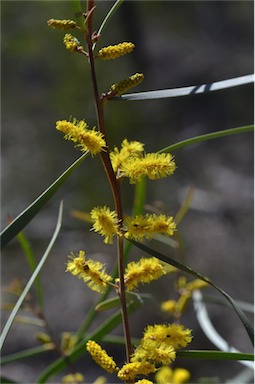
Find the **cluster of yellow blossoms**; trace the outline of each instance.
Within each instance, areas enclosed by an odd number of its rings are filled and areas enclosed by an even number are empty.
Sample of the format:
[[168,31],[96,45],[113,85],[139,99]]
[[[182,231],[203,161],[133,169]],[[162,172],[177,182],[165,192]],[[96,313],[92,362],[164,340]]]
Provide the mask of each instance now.
[[161,307],[162,311],[167,313],[177,319],[181,317],[185,310],[192,296],[192,291],[205,288],[208,286],[208,283],[202,280],[198,279],[188,282],[184,276],[181,276],[178,280],[175,287],[179,295],[178,300],[169,300],[162,302]]
[[[87,350],[98,365],[110,373],[115,373],[119,379],[127,382],[137,380],[134,384],[152,384],[152,382],[140,377],[149,375],[156,372],[155,378],[158,384],[170,383],[175,384],[183,383],[189,376],[186,370],[172,370],[167,366],[176,359],[176,350],[185,346],[192,341],[191,331],[178,324],[158,324],[146,326],[140,345],[134,350],[130,362],[118,368],[116,363],[99,344],[92,340],[88,341],[86,345]],[[172,175],[176,167],[172,154],[166,153],[145,153],[143,142],[123,140],[119,150],[116,146],[111,152],[107,146],[104,135],[94,127],[90,129],[85,121],[73,119],[72,121],[60,120],[56,122],[56,129],[64,133],[64,138],[73,142],[83,152],[89,151],[93,155],[98,154],[103,151],[108,151],[113,170],[117,180],[127,177],[132,185],[137,183],[144,177],[154,180]],[[118,220],[117,213],[107,206],[93,208],[90,213],[92,224],[91,229],[103,236],[106,244],[113,242],[114,236],[123,236],[129,239],[142,240],[146,238],[150,239],[156,234],[173,235],[176,229],[176,225],[172,216],[149,214],[126,217],[122,220]],[[84,281],[91,290],[103,293],[109,285],[118,289],[119,279],[113,281],[112,277],[106,273],[104,264],[86,258],[84,251],[80,250],[77,254],[71,253],[68,261],[66,270]],[[162,262],[154,257],[149,258],[142,258],[137,262],[128,262],[124,274],[124,281],[127,291],[131,291],[137,288],[139,284],[149,283],[177,269]],[[141,83],[145,77],[142,73],[137,73],[109,87],[109,91],[102,95],[102,100],[121,95],[129,89]],[[100,49],[94,59],[111,60],[132,52],[135,46],[132,42],[125,42],[115,45],[111,45]],[[88,55],[76,37],[68,33],[64,37],[64,42],[66,49]],[[80,29],[74,21],[50,19],[47,24],[52,28],[61,30],[74,29]],[[82,382],[84,377],[78,373],[64,377],[62,383]],[[186,283],[185,291],[186,297],[192,290]],[[162,309],[166,310],[169,301],[162,304]]]
[[[115,285],[112,281],[112,277],[105,272],[105,266],[101,262],[88,259],[86,259],[84,251],[80,250],[78,254],[71,253],[67,265],[66,271],[83,280],[87,284],[89,288],[99,293],[103,293],[108,285],[117,287],[118,279],[115,279]],[[170,267],[156,258],[152,257],[153,258],[142,258],[137,262],[131,262],[127,264],[124,275],[124,279],[127,290],[130,291],[136,289],[139,284],[149,283],[168,273],[177,271],[174,267]]]
[[[190,329],[185,329],[182,325],[176,324],[158,324],[145,327],[144,334],[141,343],[135,350],[131,358],[131,362],[123,365],[120,369],[112,358],[108,355],[106,351],[101,348],[96,342],[89,340],[86,345],[88,351],[97,364],[107,371],[112,373],[115,372],[118,378],[124,381],[133,381],[136,377],[141,375],[146,376],[157,371],[160,366],[166,366],[176,359],[176,351],[181,348],[185,347],[191,342],[192,338]],[[137,383],[148,382],[148,381],[144,379],[137,382]],[[161,372],[161,381],[163,376]]]

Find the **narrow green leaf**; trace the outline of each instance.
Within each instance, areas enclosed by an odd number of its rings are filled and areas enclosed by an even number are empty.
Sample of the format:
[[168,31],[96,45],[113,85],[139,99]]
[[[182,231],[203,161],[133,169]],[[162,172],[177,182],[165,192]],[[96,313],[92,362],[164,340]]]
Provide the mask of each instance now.
[[15,381],[6,377],[1,375],[0,378],[0,383],[9,384],[17,384],[19,383]]
[[[69,362],[72,363],[74,362],[84,354],[86,353],[85,345],[87,341],[91,339],[100,342],[104,336],[108,334],[120,324],[122,320],[121,311],[119,310],[110,317],[92,333],[80,341],[67,358],[68,359],[60,358],[58,359],[50,365],[41,373],[36,382],[36,383],[41,384],[46,383],[49,378],[54,375],[63,370]],[[132,313],[142,304],[137,301],[129,305],[128,310],[129,315]]]
[[50,350],[50,349],[54,349],[54,347],[52,344],[50,347],[46,344],[41,346],[30,348],[26,350],[8,355],[5,356],[1,356],[1,365],[6,365],[6,364],[21,360],[26,358],[33,357],[37,355]]
[[[17,238],[22,249],[26,257],[27,261],[28,264],[32,273],[33,273],[36,267],[36,262],[31,245],[30,244],[23,232],[20,232],[17,236]],[[39,275],[38,275],[35,281],[36,292],[37,302],[41,309],[42,307],[43,309],[43,293]]]
[[[101,302],[96,305],[95,308],[96,311],[100,312],[118,307],[120,307],[120,300],[119,296],[115,296],[115,297],[109,299]],[[144,300],[148,300],[151,299],[151,295],[147,294],[141,294],[133,292],[126,292],[127,305],[128,305],[134,301],[137,301],[143,304]]]
[[2,332],[0,339],[0,350],[2,349],[3,345],[12,325],[15,318],[26,296],[34,282],[45,262],[56,240],[60,230],[62,221],[63,209],[63,202],[60,203],[60,204],[57,222],[56,227],[50,242],[46,250],[36,268],[34,272],[30,278],[26,286],[21,294],[10,315]]
[[222,360],[232,360],[239,361],[243,360],[252,361],[254,360],[254,356],[253,354],[245,353],[225,352],[212,350],[182,350],[177,352],[177,358],[190,358],[201,359]]
[[[98,35],[101,35],[103,30],[111,18],[117,10],[121,4],[124,0],[116,0],[115,2],[105,17],[100,27],[97,32]],[[93,46],[93,50],[95,48],[96,42]]]
[[215,139],[226,136],[231,135],[242,133],[255,130],[254,129],[254,125],[247,125],[249,126],[245,126],[224,130],[210,133],[190,138],[171,145],[160,150],[158,153],[167,152],[172,152],[176,150],[190,145],[209,140]]
[[21,213],[2,231],[1,235],[1,250],[23,229],[44,206],[63,184],[66,180],[72,173],[83,161],[87,157],[89,152],[87,151],[81,156],[67,169],[30,205]]
[[187,273],[193,276],[206,282],[217,290],[226,298],[233,308],[239,317],[243,324],[253,345],[254,342],[254,330],[252,326],[247,318],[243,312],[231,297],[224,291],[213,283],[210,279],[206,277],[177,261],[168,256],[164,255],[159,252],[140,243],[134,240],[129,239],[130,242],[140,249],[149,254],[156,257],[161,260]]
[[123,95],[118,97],[114,97],[109,100],[116,101],[128,101],[147,100],[178,97],[193,95],[226,89],[253,83],[254,81],[254,75],[252,74],[226,80],[200,85],[196,85],[187,87],[183,87],[172,89],[159,90],[153,91],[149,91],[136,93]]
[[81,2],[80,0],[72,0],[72,5],[74,14],[77,20],[77,22],[79,26],[83,31],[84,29],[84,19],[82,15],[83,13]]

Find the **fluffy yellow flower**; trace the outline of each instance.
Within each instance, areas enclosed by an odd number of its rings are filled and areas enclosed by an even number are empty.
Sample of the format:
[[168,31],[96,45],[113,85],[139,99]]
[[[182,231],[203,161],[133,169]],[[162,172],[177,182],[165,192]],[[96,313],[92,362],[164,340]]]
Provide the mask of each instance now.
[[98,344],[94,341],[90,340],[86,343],[87,352],[88,351],[95,362],[101,367],[105,370],[110,373],[117,372],[118,368],[115,362],[112,357],[111,358],[103,348]]
[[141,73],[137,73],[118,83],[112,85],[108,93],[111,96],[118,96],[124,93],[131,88],[136,86],[140,84],[144,79],[144,75]]
[[58,29],[62,30],[71,29],[79,28],[76,23],[75,21],[69,19],[67,20],[51,19],[47,21],[48,26],[53,28],[54,29]]
[[116,59],[117,58],[121,56],[129,53],[132,52],[135,47],[135,46],[133,43],[129,42],[125,42],[115,45],[111,45],[103,48],[99,50],[99,54],[98,56],[104,60]]
[[143,361],[148,361],[155,364],[162,364],[167,365],[174,361],[176,357],[176,353],[174,347],[170,346],[163,342],[157,342],[153,340],[147,339],[142,341],[141,345],[136,349],[131,359],[132,362]]
[[172,315],[175,311],[176,305],[176,301],[174,300],[169,300],[162,302],[161,306],[161,310],[164,312],[168,312],[167,313]]
[[72,253],[69,257],[70,259],[67,264],[67,271],[81,279],[87,284],[89,288],[100,293],[104,292],[107,286],[107,283],[113,278],[105,273],[104,265],[102,263],[91,260],[92,259],[85,260],[85,252],[80,250],[77,256]]
[[191,331],[190,329],[184,329],[184,326],[179,324],[155,324],[157,325],[149,326],[145,329],[143,339],[145,340],[149,339],[158,342],[163,342],[167,344],[172,346],[176,350],[182,347],[186,347],[192,340]]
[[124,176],[129,178],[131,184],[138,182],[141,178],[145,176],[152,180],[163,178],[173,174],[175,170],[176,166],[172,155],[164,153],[160,154],[156,153],[150,153],[141,158],[130,158],[126,161],[122,163],[120,175]]
[[101,151],[106,147],[106,143],[101,132],[95,130],[95,128],[89,130],[87,123],[83,120],[79,121],[74,118],[73,122],[69,122],[65,120],[61,120],[56,122],[56,129],[64,133],[65,134],[64,139],[73,141],[76,145],[76,147],[79,147],[82,152],[89,150],[93,155]]
[[61,381],[64,384],[73,384],[84,383],[84,376],[80,373],[75,373],[73,374],[69,374],[63,377]]
[[110,153],[110,156],[113,168],[116,173],[120,168],[122,163],[124,163],[128,158],[132,157],[139,157],[141,156],[144,149],[144,145],[140,142],[136,141],[132,141],[130,142],[126,139],[124,139],[121,145],[121,149],[119,151],[117,147],[113,149],[115,150]]
[[151,381],[146,379],[143,379],[139,380],[136,382],[134,383],[137,384],[155,384]]
[[161,384],[182,384],[188,381],[190,377],[190,374],[188,370],[181,368],[177,368],[173,370],[170,367],[164,366],[159,369],[155,375],[156,383]]
[[77,38],[70,34],[65,34],[63,41],[67,50],[71,51],[80,50],[84,48],[80,45],[80,43]]
[[157,258],[154,257],[150,258],[142,258],[137,262],[130,262],[127,266],[125,272],[125,283],[128,290],[132,290],[137,287],[139,283],[148,283],[159,278],[160,277],[166,274],[164,267],[160,261]]
[[96,232],[97,232],[103,236],[105,236],[104,242],[107,243],[112,243],[112,240],[113,236],[118,234],[118,224],[117,215],[115,211],[111,211],[108,207],[104,206],[105,207],[97,207],[93,208],[90,214],[91,214],[91,218],[93,223],[93,225],[92,229]]
[[161,233],[169,236],[173,235],[173,234],[176,229],[176,225],[174,221],[172,216],[161,215],[151,214],[144,215],[138,215],[134,217],[126,217],[125,222],[128,231],[124,234],[127,238],[131,238],[141,240],[144,238],[148,238],[148,239],[152,238],[155,233]]
[[138,375],[148,375],[156,371],[155,365],[148,362],[132,362],[124,365],[119,371],[117,375],[119,379],[124,380],[122,381],[134,380],[134,378]]

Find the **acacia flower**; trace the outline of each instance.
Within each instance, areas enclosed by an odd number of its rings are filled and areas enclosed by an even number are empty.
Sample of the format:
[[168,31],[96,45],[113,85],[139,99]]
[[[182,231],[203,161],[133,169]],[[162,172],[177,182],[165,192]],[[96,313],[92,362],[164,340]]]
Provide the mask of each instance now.
[[144,79],[144,75],[141,73],[137,73],[118,83],[112,85],[110,88],[109,92],[108,92],[110,96],[118,96],[124,93],[131,88],[136,86],[140,84]]
[[105,60],[115,59],[121,56],[129,53],[132,52],[135,47],[136,46],[132,43],[130,42],[125,42],[115,45],[111,45],[103,48],[99,50],[99,52],[98,56],[104,60]]
[[64,139],[72,141],[76,144],[76,147],[79,147],[82,152],[89,150],[93,155],[101,151],[106,147],[106,143],[101,132],[95,130],[95,126],[93,129],[88,129],[88,124],[83,120],[79,120],[73,119],[73,122],[69,122],[65,120],[61,120],[56,122],[56,129],[63,132],[65,134]]
[[127,228],[127,232],[125,233],[125,237],[129,238],[133,238],[138,240],[142,240],[144,238],[148,238],[148,239],[152,238],[155,233],[161,233],[169,236],[173,235],[173,234],[176,229],[176,225],[174,221],[172,216],[168,216],[161,214],[162,215],[150,214],[144,215],[138,215],[134,217],[126,217],[125,222]]
[[155,384],[151,381],[146,379],[142,379],[137,381],[133,384]]
[[156,371],[155,365],[145,361],[141,362],[133,362],[125,364],[118,372],[117,377],[118,375],[118,378],[124,381],[132,380],[138,375],[148,375]]
[[137,262],[129,262],[126,268],[124,277],[126,286],[128,290],[132,290],[137,287],[138,283],[148,283],[159,278],[160,277],[166,274],[164,267],[160,261],[155,257],[150,258],[142,258]]
[[131,184],[134,184],[140,180],[144,176],[145,176],[152,180],[163,178],[173,174],[175,170],[176,166],[172,155],[168,153],[160,153],[162,154],[154,153],[147,153],[144,157],[140,158],[130,158],[126,161],[122,163],[121,171],[121,175],[129,178]]
[[141,156],[144,149],[144,145],[140,142],[136,141],[132,141],[130,142],[126,139],[125,138],[122,142],[120,151],[116,146],[114,149],[115,150],[110,153],[110,157],[112,164],[113,169],[116,173],[120,168],[122,163],[123,163],[129,158],[139,157]]
[[86,348],[95,362],[101,367],[105,370],[110,373],[117,372],[118,368],[115,362],[112,357],[111,358],[103,348],[98,344],[94,341],[93,340],[89,340],[86,344]]
[[93,222],[93,226],[92,229],[96,232],[97,232],[103,236],[105,236],[104,242],[107,243],[112,243],[112,240],[113,236],[118,234],[118,224],[117,215],[115,211],[111,211],[108,207],[104,206],[104,207],[94,207],[90,213]]
[[70,34],[65,34],[63,41],[67,50],[72,51],[79,50],[83,49],[83,48],[77,38]]
[[167,344],[172,346],[176,350],[182,347],[186,347],[188,343],[192,342],[191,329],[184,329],[184,326],[179,324],[157,324],[152,326],[150,325],[146,327],[143,338],[144,340],[149,339],[153,340],[157,342],[163,342]]
[[78,373],[69,374],[64,376],[61,381],[64,384],[83,383],[84,381],[84,377],[81,373],[77,372]]
[[167,313],[172,315],[173,314],[174,314],[176,306],[176,301],[174,300],[168,300],[161,303],[161,309],[163,312],[167,312]]
[[80,250],[77,256],[72,253],[69,257],[70,259],[67,264],[67,271],[81,279],[87,284],[89,288],[100,293],[104,292],[108,282],[112,281],[112,277],[105,273],[105,269],[103,264],[99,262],[91,260],[92,259],[85,260],[85,251]]
[[50,19],[47,22],[48,26],[53,28],[54,29],[58,29],[63,30],[79,28],[76,23],[75,21],[68,19],[68,20]]
[[148,361],[155,364],[160,364],[167,365],[174,361],[176,357],[175,349],[171,346],[163,342],[156,342],[155,340],[145,339],[147,340],[142,340],[142,342],[135,351],[131,359],[132,362],[143,361]]
[[177,368],[173,370],[169,367],[168,366],[164,366],[159,369],[155,375],[156,382],[159,384],[182,384],[188,381],[190,377],[190,374],[188,370],[181,368]]

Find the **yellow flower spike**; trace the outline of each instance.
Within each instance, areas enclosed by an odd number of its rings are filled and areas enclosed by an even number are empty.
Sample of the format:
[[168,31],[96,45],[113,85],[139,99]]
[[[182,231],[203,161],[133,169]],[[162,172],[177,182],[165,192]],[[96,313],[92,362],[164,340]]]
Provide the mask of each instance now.
[[128,177],[130,179],[130,183],[133,184],[137,183],[143,176],[147,176],[150,180],[154,180],[167,177],[173,174],[175,170],[176,166],[172,155],[164,153],[160,154],[156,153],[150,153],[141,158],[131,158],[122,164],[121,171],[122,176]]
[[63,377],[61,381],[61,383],[66,384],[73,384],[84,383],[84,376],[80,373],[76,373],[72,374],[69,374]]
[[93,229],[96,233],[97,232],[103,236],[105,236],[104,242],[107,243],[112,243],[112,240],[113,236],[118,234],[118,224],[117,215],[115,211],[111,211],[108,207],[104,206],[104,207],[94,207],[90,213],[93,224],[92,231]]
[[127,265],[124,276],[126,288],[130,291],[137,287],[139,283],[148,283],[159,278],[160,277],[166,274],[164,267],[160,261],[157,258],[154,257],[150,258],[142,258],[137,262],[131,262]]
[[163,312],[167,312],[168,314],[173,315],[175,311],[176,305],[176,301],[174,300],[168,300],[161,303],[161,309]]
[[118,368],[115,362],[112,357],[111,358],[103,348],[98,344],[94,341],[90,340],[86,343],[86,348],[95,362],[101,367],[105,370],[110,373],[117,372]]
[[143,340],[153,340],[157,342],[163,342],[171,346],[176,350],[182,347],[186,347],[192,340],[191,331],[190,329],[185,329],[183,325],[177,324],[157,324],[152,326],[147,326],[144,332]]
[[156,383],[159,384],[182,384],[188,381],[190,377],[190,372],[185,369],[181,368],[177,368],[173,370],[169,367],[168,366],[164,366],[159,369],[155,375]]
[[173,371],[170,367],[166,366],[162,366],[156,373],[155,375],[156,383],[159,384],[172,384],[172,381]]
[[67,50],[72,51],[79,50],[83,50],[83,48],[80,44],[80,43],[77,38],[70,34],[65,34],[63,41]]
[[117,58],[124,55],[129,53],[132,52],[135,47],[136,46],[132,43],[130,42],[125,42],[115,45],[111,45],[103,48],[99,50],[99,52],[98,56],[104,60],[116,59]]
[[133,384],[155,384],[151,381],[146,379],[142,379],[140,380],[139,380]]
[[114,84],[111,86],[109,91],[108,94],[110,97],[114,96],[118,96],[124,93],[131,88],[136,86],[140,84],[144,79],[144,75],[141,73],[137,73],[118,83]]
[[70,259],[67,264],[67,271],[81,279],[87,284],[89,288],[100,293],[104,292],[106,288],[108,283],[112,280],[112,277],[105,273],[104,265],[102,263],[94,261],[89,259],[85,261],[85,252],[80,250],[76,257],[74,253],[69,256]]
[[176,352],[174,348],[170,346],[163,342],[158,342],[154,340],[147,339],[142,341],[141,345],[137,348],[131,358],[131,362],[148,361],[155,364],[162,364],[167,365],[174,361],[176,357]]
[[69,19],[67,20],[51,19],[47,21],[48,26],[54,29],[66,30],[69,29],[75,29],[75,28],[79,29],[75,21]]
[[125,222],[128,231],[124,234],[126,238],[132,238],[137,240],[141,240],[145,238],[151,239],[155,233],[161,233],[169,236],[173,235],[173,234],[176,229],[176,225],[174,221],[172,216],[161,215],[151,214],[147,214],[145,215],[138,215],[134,217],[126,217]]
[[124,139],[121,145],[121,149],[119,151],[117,147],[113,148],[115,149],[110,154],[110,158],[112,163],[113,169],[116,173],[120,168],[121,164],[131,157],[139,157],[141,156],[144,149],[144,144],[141,143],[137,141],[132,141],[130,142],[126,139]]
[[206,282],[202,280],[198,279],[194,280],[186,284],[185,289],[186,289],[190,292],[192,292],[197,289],[201,289],[206,288],[209,284]]
[[182,384],[186,382],[190,379],[190,372],[188,370],[181,368],[175,368],[173,372],[172,383],[175,384]]
[[118,372],[117,377],[118,375],[118,378],[124,381],[133,380],[138,375],[150,375],[148,374],[153,373],[157,370],[156,369],[155,365],[148,362],[142,361],[144,362],[133,362],[125,364]]
[[92,154],[96,154],[102,151],[106,147],[106,143],[101,132],[95,130],[95,128],[89,130],[87,123],[83,120],[79,121],[74,118],[73,122],[69,122],[65,120],[61,120],[56,122],[56,129],[64,133],[65,134],[64,138],[67,140],[73,141],[79,149],[83,152],[89,150]]

